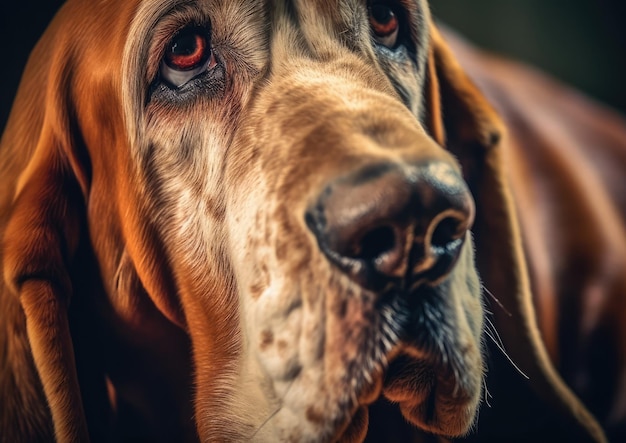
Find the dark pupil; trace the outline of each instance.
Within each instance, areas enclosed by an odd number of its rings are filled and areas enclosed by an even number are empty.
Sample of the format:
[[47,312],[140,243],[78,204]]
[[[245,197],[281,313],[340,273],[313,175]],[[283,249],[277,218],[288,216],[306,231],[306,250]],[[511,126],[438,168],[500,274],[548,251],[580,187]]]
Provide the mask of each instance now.
[[172,44],[171,48],[171,52],[175,55],[182,55],[180,56],[190,55],[194,54],[197,48],[196,35],[194,34],[188,34],[177,37]]
[[393,17],[392,11],[389,7],[382,5],[373,5],[371,8],[371,12],[372,16],[376,22],[383,24],[388,23]]

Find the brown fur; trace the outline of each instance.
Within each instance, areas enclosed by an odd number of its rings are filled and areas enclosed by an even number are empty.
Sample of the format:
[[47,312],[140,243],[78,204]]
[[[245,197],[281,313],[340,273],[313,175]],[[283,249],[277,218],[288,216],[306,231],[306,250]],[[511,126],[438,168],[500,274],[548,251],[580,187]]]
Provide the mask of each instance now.
[[[626,204],[623,183],[626,136],[620,119],[518,67],[478,53],[453,39],[463,67],[431,21],[425,1],[404,1],[411,52],[395,57],[373,45],[364,0],[155,2],[70,0],[60,11],[31,56],[0,149],[0,254],[4,278],[0,288],[0,428],[6,441],[70,441],[142,439],[165,441],[432,441],[433,435],[455,437],[491,441],[606,441],[594,414],[614,438],[623,435],[626,416],[624,377],[624,280]],[[475,223],[454,270],[423,293],[438,316],[424,328],[430,340],[392,330],[405,312],[395,305],[382,308],[376,293],[356,285],[328,261],[305,224],[303,215],[328,182],[365,166],[384,161],[404,165],[427,159],[463,173],[476,201]],[[185,23],[208,24],[217,64],[212,78],[184,96],[155,81],[164,46]],[[486,358],[483,286],[503,304],[489,307],[505,348],[526,379],[491,350]],[[484,406],[477,421],[487,363],[487,387],[496,396],[492,412]],[[530,94],[543,100],[544,118],[535,118]],[[579,114],[567,104],[570,100],[595,112]],[[495,109],[470,79],[465,68],[495,104]]]

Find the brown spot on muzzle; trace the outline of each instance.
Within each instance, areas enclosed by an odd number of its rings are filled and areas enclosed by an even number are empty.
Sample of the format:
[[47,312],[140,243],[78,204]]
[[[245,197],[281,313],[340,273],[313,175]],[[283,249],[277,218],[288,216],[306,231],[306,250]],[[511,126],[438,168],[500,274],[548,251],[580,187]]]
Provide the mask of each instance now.
[[279,340],[277,343],[277,346],[280,357],[285,355],[287,350],[288,350],[289,344],[287,341],[283,340]]
[[274,335],[272,331],[267,329],[261,332],[261,335],[260,342],[259,346],[262,352],[263,351],[265,350],[273,343],[274,339]]
[[306,411],[306,419],[315,424],[320,425],[324,424],[325,418],[324,412],[319,410],[315,407],[313,406],[309,406]]

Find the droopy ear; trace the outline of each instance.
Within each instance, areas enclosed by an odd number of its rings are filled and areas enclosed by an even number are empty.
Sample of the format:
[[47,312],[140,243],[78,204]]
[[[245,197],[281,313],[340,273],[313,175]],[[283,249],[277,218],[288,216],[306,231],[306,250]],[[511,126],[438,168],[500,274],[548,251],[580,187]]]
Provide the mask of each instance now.
[[507,135],[503,123],[482,94],[474,85],[459,64],[437,28],[433,25],[431,29],[431,44],[426,89],[426,126],[433,138],[456,155],[462,165],[465,177],[472,190],[476,203],[477,213],[473,231],[475,238],[479,271],[485,287],[498,298],[509,314],[495,308],[495,321],[505,347],[510,357],[528,377],[528,382],[537,396],[570,425],[574,435],[580,437],[580,441],[606,441],[601,429],[593,417],[564,383],[552,365],[540,336],[533,307],[528,275],[518,223],[503,160],[503,153],[507,145]]
[[[52,152],[56,148],[46,140],[41,143],[36,161],[29,172],[16,200],[4,237],[4,274],[10,293],[5,292],[2,296],[17,296],[25,315],[27,335],[32,355],[52,416],[57,441],[88,441],[87,433],[76,370],[67,312],[71,291],[70,278],[66,269],[78,244],[79,223],[74,201],[76,190],[59,169],[61,163]],[[23,383],[36,383],[35,379]]]
[[[4,436],[12,435],[19,441],[51,431],[47,409],[52,416],[56,442],[76,442],[89,440],[80,392],[68,319],[68,307],[72,291],[71,277],[68,270],[78,247],[84,206],[82,187],[86,176],[80,170],[69,135],[65,89],[56,82],[64,82],[63,70],[52,61],[44,41],[33,54],[0,147],[0,167],[3,190],[0,194],[0,225],[2,261],[4,281],[0,283],[0,309],[5,309],[6,324],[0,325],[0,340],[8,350],[0,359],[3,366],[0,375],[12,380],[10,389],[1,393],[3,405],[16,410],[11,413],[18,423],[4,423],[8,415],[1,413],[2,423],[11,429],[3,429]],[[42,385],[45,399],[37,392]],[[40,60],[49,70],[37,65]]]

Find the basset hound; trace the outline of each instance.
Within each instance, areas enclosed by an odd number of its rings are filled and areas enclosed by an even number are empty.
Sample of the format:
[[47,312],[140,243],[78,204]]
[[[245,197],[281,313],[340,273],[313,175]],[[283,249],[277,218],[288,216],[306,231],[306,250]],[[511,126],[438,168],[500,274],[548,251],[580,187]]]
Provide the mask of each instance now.
[[31,55],[0,145],[0,430],[2,442],[167,441],[266,442],[603,441],[626,439],[626,126],[623,119],[528,68],[481,53],[433,23],[426,0],[69,0],[60,10]]

